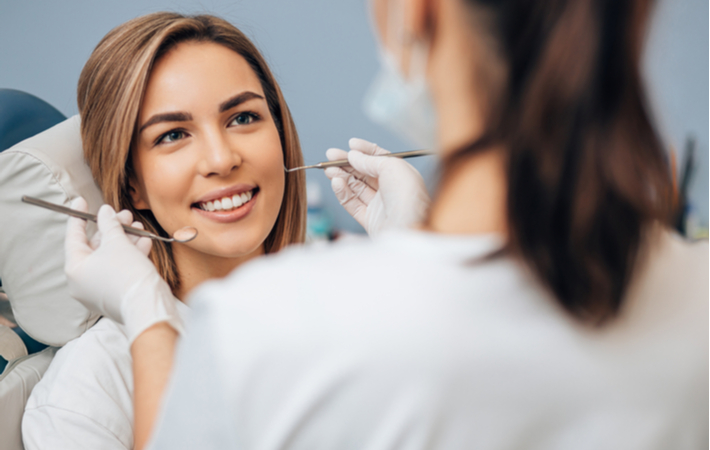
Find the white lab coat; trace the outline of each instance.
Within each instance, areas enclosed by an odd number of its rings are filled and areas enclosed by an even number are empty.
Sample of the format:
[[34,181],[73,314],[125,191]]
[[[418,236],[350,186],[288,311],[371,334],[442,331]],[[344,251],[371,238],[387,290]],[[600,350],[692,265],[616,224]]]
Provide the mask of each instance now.
[[386,234],[371,242],[346,243],[326,249],[294,249],[253,262],[221,281],[208,283],[197,290],[191,301],[194,319],[178,349],[176,365],[151,448],[251,449],[475,449],[676,450],[708,448],[708,242],[691,245],[665,232],[638,271],[620,318],[598,330],[581,325],[562,310],[522,264],[508,256],[488,261],[474,260],[501,246],[497,236],[461,237],[411,231]]
[[[133,450],[133,392],[132,361],[128,340],[123,328],[111,320],[103,318],[81,336],[69,342],[59,350],[43,377],[33,390],[28,400],[22,422],[23,442],[26,450]],[[190,310],[180,302],[178,310],[184,318]]]

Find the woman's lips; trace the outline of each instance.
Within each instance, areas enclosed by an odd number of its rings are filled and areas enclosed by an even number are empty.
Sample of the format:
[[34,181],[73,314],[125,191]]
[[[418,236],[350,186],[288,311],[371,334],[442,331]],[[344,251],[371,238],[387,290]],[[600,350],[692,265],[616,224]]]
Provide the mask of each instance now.
[[249,214],[253,208],[260,191],[259,190],[255,190],[252,195],[251,199],[237,208],[226,211],[207,211],[194,204],[193,204],[192,209],[207,219],[220,223],[231,223],[240,220]]
[[228,187],[224,188],[216,189],[204,195],[200,198],[194,201],[198,204],[201,203],[205,203],[209,201],[219,200],[225,197],[230,197],[236,194],[239,195],[246,192],[251,191],[258,189],[258,185],[241,183]]

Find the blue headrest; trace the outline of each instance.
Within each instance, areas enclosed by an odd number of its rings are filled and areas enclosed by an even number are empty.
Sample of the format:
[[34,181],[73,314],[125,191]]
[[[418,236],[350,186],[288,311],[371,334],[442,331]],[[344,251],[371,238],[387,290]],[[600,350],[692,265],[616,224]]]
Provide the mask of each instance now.
[[66,117],[56,109],[42,100],[30,94],[12,89],[0,89],[0,152],[16,144],[49,128],[66,119]]

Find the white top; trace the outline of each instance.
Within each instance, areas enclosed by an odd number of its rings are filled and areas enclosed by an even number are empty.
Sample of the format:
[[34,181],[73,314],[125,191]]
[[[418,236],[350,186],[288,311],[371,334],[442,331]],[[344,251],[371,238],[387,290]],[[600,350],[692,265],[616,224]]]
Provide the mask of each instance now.
[[372,242],[345,243],[324,249],[295,249],[251,263],[222,281],[207,283],[191,299],[194,317],[178,350],[175,369],[151,449],[199,448],[306,449],[576,449],[635,450],[708,448],[708,243],[690,245],[666,233],[648,261],[641,266],[621,317],[603,329],[585,328],[566,314],[517,261],[507,258],[465,263],[500,246],[496,236],[451,237],[415,232],[384,235]]
[[[26,450],[97,450],[133,450],[133,392],[132,361],[128,340],[123,327],[108,319],[102,318],[81,336],[69,342],[57,352],[46,373],[33,390],[27,403],[22,423],[22,436]],[[182,315],[187,315],[188,307],[178,307]]]

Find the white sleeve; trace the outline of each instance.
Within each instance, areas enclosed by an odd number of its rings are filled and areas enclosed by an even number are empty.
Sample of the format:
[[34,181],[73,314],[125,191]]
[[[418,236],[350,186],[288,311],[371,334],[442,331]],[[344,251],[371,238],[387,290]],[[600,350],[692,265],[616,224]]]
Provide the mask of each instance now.
[[28,410],[23,414],[22,427],[22,433],[25,450],[79,450],[83,449],[90,450],[100,449],[105,450],[130,450],[116,435],[90,418],[72,411],[46,405]]
[[223,382],[213,349],[214,338],[210,324],[210,318],[205,308],[198,305],[193,311],[186,336],[178,341],[175,364],[164,398],[160,416],[155,426],[153,434],[147,449],[203,448],[226,449],[235,448],[235,435],[228,411]]
[[[427,387],[417,383],[400,383],[409,366],[379,351],[380,341],[366,338],[364,348],[358,338],[363,334],[356,320],[343,336],[341,327],[331,325],[337,316],[317,307],[304,296],[297,302],[286,296],[278,283],[237,283],[233,278],[232,283],[200,288],[190,301],[193,315],[178,346],[174,368],[149,448],[153,450],[168,450],[176,448],[280,448],[284,449],[349,448],[427,448],[442,416],[441,407],[428,401]],[[249,270],[241,281],[255,273]],[[321,301],[327,304],[331,299],[324,297]]]

